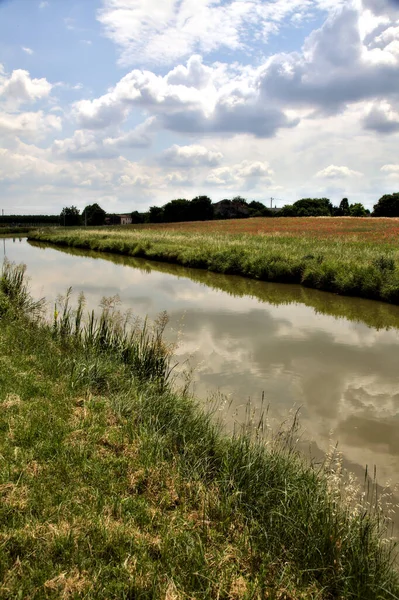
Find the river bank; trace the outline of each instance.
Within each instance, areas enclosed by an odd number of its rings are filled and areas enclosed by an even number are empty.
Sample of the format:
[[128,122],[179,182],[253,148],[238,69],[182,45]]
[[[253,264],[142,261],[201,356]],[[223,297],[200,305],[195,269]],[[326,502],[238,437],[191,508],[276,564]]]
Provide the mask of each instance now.
[[265,281],[300,284],[307,287],[340,294],[379,300],[395,304],[399,304],[399,251],[396,243],[372,242],[361,236],[355,240],[351,237],[316,238],[305,235],[224,234],[219,232],[209,234],[202,232],[161,230],[142,228],[120,228],[43,230],[31,233],[29,239],[65,246],[146,258],[226,274],[232,274]]
[[0,511],[2,584],[0,597],[171,598],[264,598],[390,598],[399,591],[391,547],[380,540],[383,531],[380,513],[367,514],[349,498],[343,498],[338,475],[305,465],[293,448],[293,432],[266,441],[242,432],[228,438],[190,395],[175,390],[169,375],[173,362],[171,350],[163,341],[164,317],[153,330],[136,327],[131,335],[123,319],[108,306],[99,321],[82,322],[82,303],[76,312],[66,305],[56,311],[51,326],[40,319],[40,306],[30,298],[21,271],[8,267],[0,279],[0,345],[1,453],[3,457],[0,469],[2,502]]

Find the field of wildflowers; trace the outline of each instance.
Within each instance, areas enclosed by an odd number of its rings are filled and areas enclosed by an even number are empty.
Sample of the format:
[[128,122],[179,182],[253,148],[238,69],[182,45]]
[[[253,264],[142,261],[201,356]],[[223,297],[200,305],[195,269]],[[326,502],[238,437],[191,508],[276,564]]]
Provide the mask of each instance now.
[[349,238],[353,240],[397,244],[399,240],[399,218],[381,218],[325,217],[313,217],[301,218],[294,217],[290,218],[258,218],[172,223],[166,223],[138,225],[131,226],[132,229],[146,229],[164,231],[192,232],[206,234],[215,233],[234,234],[301,236],[316,238]]

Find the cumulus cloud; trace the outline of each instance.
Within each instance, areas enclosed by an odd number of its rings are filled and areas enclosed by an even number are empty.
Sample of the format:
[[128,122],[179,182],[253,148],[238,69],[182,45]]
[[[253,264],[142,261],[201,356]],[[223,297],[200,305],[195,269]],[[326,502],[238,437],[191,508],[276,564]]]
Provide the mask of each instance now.
[[365,128],[379,133],[386,134],[396,133],[399,129],[399,111],[395,110],[390,103],[383,101],[374,103],[362,121]]
[[211,185],[222,186],[228,189],[245,189],[253,187],[261,182],[263,186],[271,186],[273,182],[272,178],[273,172],[268,163],[266,162],[244,160],[240,163],[229,166],[222,167],[212,170],[207,177],[206,182]]
[[163,152],[162,157],[162,162],[166,164],[181,167],[188,167],[186,168],[201,166],[214,166],[218,165],[223,157],[223,153],[209,150],[205,147],[200,145],[180,146],[175,144]]
[[122,133],[118,136],[113,138],[111,137],[104,139],[104,147],[107,149],[113,149],[120,152],[124,149],[131,148],[144,148],[148,147],[152,144],[153,134],[156,128],[156,120],[154,117],[150,117],[140,124],[132,130]]
[[381,167],[381,171],[387,172],[390,173],[399,173],[399,165],[397,164],[388,164]]
[[307,38],[302,53],[278,54],[271,58],[265,66],[261,78],[263,97],[277,99],[292,106],[304,106],[313,107],[326,113],[340,112],[347,104],[373,98],[392,96],[398,94],[399,55],[390,43],[380,48],[373,48],[363,42],[361,30],[361,10],[355,8],[353,3],[349,2],[338,14],[331,15],[320,29],[316,30]]
[[61,157],[65,157],[73,159],[91,159],[102,158],[105,154],[110,157],[115,156],[115,153],[107,153],[104,148],[103,141],[98,139],[93,133],[83,130],[76,130],[72,137],[63,139],[63,140],[58,139],[53,142],[52,150],[55,155]]
[[37,78],[32,79],[28,71],[19,69],[13,71],[10,76],[5,75],[0,69],[0,101],[9,103],[14,109],[21,104],[34,102],[37,100],[45,98],[49,96],[53,86],[44,78],[37,79]]
[[387,174],[388,178],[397,180],[399,177],[399,164],[387,164],[380,168],[382,172]]
[[78,123],[82,128],[99,129],[114,126],[124,121],[134,106],[140,107],[158,118],[159,127],[183,133],[222,134],[247,133],[260,137],[273,137],[278,128],[295,126],[298,120],[289,118],[277,105],[265,104],[259,93],[256,77],[256,71],[252,69],[241,69],[219,64],[209,67],[203,65],[201,57],[193,56],[188,61],[186,66],[178,66],[164,76],[157,75],[150,71],[133,70],[125,76],[106,94],[97,99],[79,101],[74,106],[74,113]]
[[42,158],[28,154],[22,154],[17,152],[13,152],[7,149],[0,148],[0,180],[15,180],[23,178],[28,174],[41,177],[53,176],[58,169],[50,162]]
[[193,185],[193,181],[187,175],[177,171],[173,171],[173,172],[167,174],[165,178],[166,183],[170,185],[179,186],[183,186],[187,187]]
[[94,162],[78,161],[72,162],[65,160],[55,160],[50,151],[18,142],[14,150],[4,148],[0,149],[0,181],[11,182],[23,181],[32,185],[49,185],[61,188],[106,189],[104,188],[116,189],[121,183],[120,178],[121,174],[131,172],[135,167],[138,176],[141,168],[125,159],[118,158],[113,161],[100,161]]
[[28,47],[22,47],[22,49],[26,54],[31,55],[35,52],[30,48]]
[[[332,11],[323,25],[308,36],[301,52],[277,53],[256,68],[218,63],[206,66],[201,57],[195,54],[183,65],[177,65],[163,76],[148,70],[135,69],[122,78],[108,93],[96,99],[79,101],[74,108],[79,127],[97,129],[118,125],[126,120],[133,107],[139,107],[156,117],[158,126],[174,132],[208,135],[212,134],[229,135],[244,133],[261,138],[273,137],[279,129],[294,127],[299,123],[299,113],[308,110],[307,117],[343,112],[348,105],[366,101],[378,103],[364,119],[363,127],[384,133],[396,131],[397,123],[396,116],[386,112],[380,102],[392,102],[398,97],[399,63],[399,41],[397,37],[397,26],[387,17],[377,17],[378,6],[372,6],[365,12],[357,1],[353,0],[332,9],[327,3],[323,7]],[[170,0],[146,23],[150,27],[154,26],[152,19],[164,18],[166,14],[175,15],[188,0],[175,4],[175,0]],[[140,0],[126,10],[136,35],[141,29],[141,21],[137,11],[144,15],[144,9]],[[289,3],[279,0],[275,3],[250,3],[257,15],[261,13],[267,22],[266,12],[278,6],[283,14]],[[127,5],[119,0],[109,0],[102,15],[118,12],[120,19]],[[208,7],[223,8],[218,4],[206,1]],[[222,7],[236,7],[234,2]]]
[[316,173],[315,177],[319,178],[334,179],[339,179],[353,177],[358,177],[362,176],[362,173],[354,170],[349,169],[348,167],[344,166],[329,165],[329,166],[322,170]]
[[61,129],[62,125],[61,118],[55,115],[45,115],[43,111],[33,112],[26,112],[18,114],[11,114],[0,111],[0,136],[11,135],[17,135],[29,138],[35,138],[40,137],[52,131]]
[[152,187],[156,187],[157,183],[149,168],[137,163],[128,161],[124,159],[121,159],[122,171],[118,182],[123,187],[132,187],[148,189]]
[[152,143],[151,130],[153,119],[149,118],[144,122],[131,131],[125,132],[116,137],[108,137],[104,138],[100,133],[84,129],[75,131],[72,137],[63,139],[58,139],[53,142],[52,150],[55,155],[61,157],[66,157],[74,160],[79,159],[92,160],[106,158],[114,158],[120,155],[123,150],[127,148],[142,148],[147,147]]

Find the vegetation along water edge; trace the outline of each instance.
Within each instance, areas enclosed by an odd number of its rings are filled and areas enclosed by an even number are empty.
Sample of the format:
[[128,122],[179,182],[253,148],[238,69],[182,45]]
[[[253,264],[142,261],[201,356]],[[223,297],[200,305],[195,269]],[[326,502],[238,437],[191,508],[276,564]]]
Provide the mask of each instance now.
[[39,230],[28,235],[30,239],[67,246],[139,257],[179,264],[188,267],[200,268],[219,273],[240,275],[259,280],[301,284],[308,287],[340,294],[380,300],[395,304],[399,304],[399,249],[397,241],[398,223],[396,219],[307,218],[267,219],[257,218],[245,220],[245,229],[237,230],[238,225],[231,221],[174,224],[156,226],[138,225],[132,227],[94,228],[76,229],[72,228]]
[[73,247],[56,245],[46,242],[39,242],[32,240],[28,243],[33,247],[45,248],[52,248],[62,253],[76,256],[87,257],[101,261],[105,260],[117,264],[127,266],[147,272],[155,271],[172,275],[178,278],[187,278],[215,290],[223,291],[234,297],[250,297],[275,306],[291,304],[301,304],[313,308],[316,313],[333,316],[338,319],[343,318],[350,321],[363,323],[378,330],[399,329],[399,306],[383,302],[378,302],[347,296],[335,295],[295,284],[272,284],[258,280],[250,279],[239,276],[215,273],[208,270],[185,267],[174,263],[161,262],[114,253],[101,252]]
[[296,427],[274,436],[265,434],[262,421],[227,436],[211,411],[205,412],[187,390],[177,390],[172,378],[173,350],[164,342],[165,314],[154,324],[131,322],[114,310],[112,302],[104,302],[102,316],[85,315],[83,296],[73,310],[68,294],[55,310],[52,323],[45,322],[42,303],[30,298],[23,267],[5,263],[0,279],[0,430],[0,532],[0,598],[83,598],[87,599],[172,598],[379,599],[399,598],[399,579],[395,564],[395,546],[385,538],[385,523],[371,485],[365,498],[334,469],[334,458],[321,467],[307,465],[295,450]]

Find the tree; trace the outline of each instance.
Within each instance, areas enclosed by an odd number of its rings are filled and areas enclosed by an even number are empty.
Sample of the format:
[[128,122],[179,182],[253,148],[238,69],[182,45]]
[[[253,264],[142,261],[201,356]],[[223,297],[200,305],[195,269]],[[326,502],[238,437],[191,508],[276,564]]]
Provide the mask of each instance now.
[[164,211],[162,207],[155,206],[151,206],[153,207],[150,207],[148,215],[149,215],[149,222],[152,223],[157,223],[164,222]]
[[194,221],[198,221],[213,220],[213,208],[211,199],[207,196],[197,196],[191,200],[190,207],[190,220]]
[[305,198],[295,202],[293,206],[296,212],[296,216],[331,216],[333,212],[333,207],[329,199],[325,198]]
[[145,214],[147,213],[141,213],[137,211],[133,211],[131,214],[132,222],[132,224],[140,224],[145,222]]
[[69,207],[64,207],[61,212],[60,217],[60,222],[61,226],[77,226],[81,224],[81,220],[80,211],[74,206]]
[[104,225],[105,221],[106,213],[96,202],[92,205],[88,205],[83,211],[82,216],[82,220],[85,225],[92,226],[99,226]]
[[281,217],[292,217],[297,216],[297,212],[294,206],[292,205],[284,205],[281,210],[277,213],[276,212],[276,216]]
[[396,193],[383,195],[379,200],[377,204],[373,208],[373,216],[380,217],[399,217],[399,192]]
[[253,217],[273,216],[273,212],[269,209],[262,203],[258,201],[251,201],[248,205],[248,206],[250,210],[250,216]]
[[366,210],[362,204],[360,203],[356,203],[351,205],[350,204],[349,211],[350,216],[355,217],[364,217],[370,214],[370,211]]
[[349,203],[347,198],[343,198],[340,203],[339,208],[339,215],[342,216],[347,216],[350,214],[350,210]]
[[163,214],[164,212],[163,220],[166,222],[178,222],[187,221],[191,220],[190,215],[190,201],[186,199],[176,199],[169,202],[163,206]]

